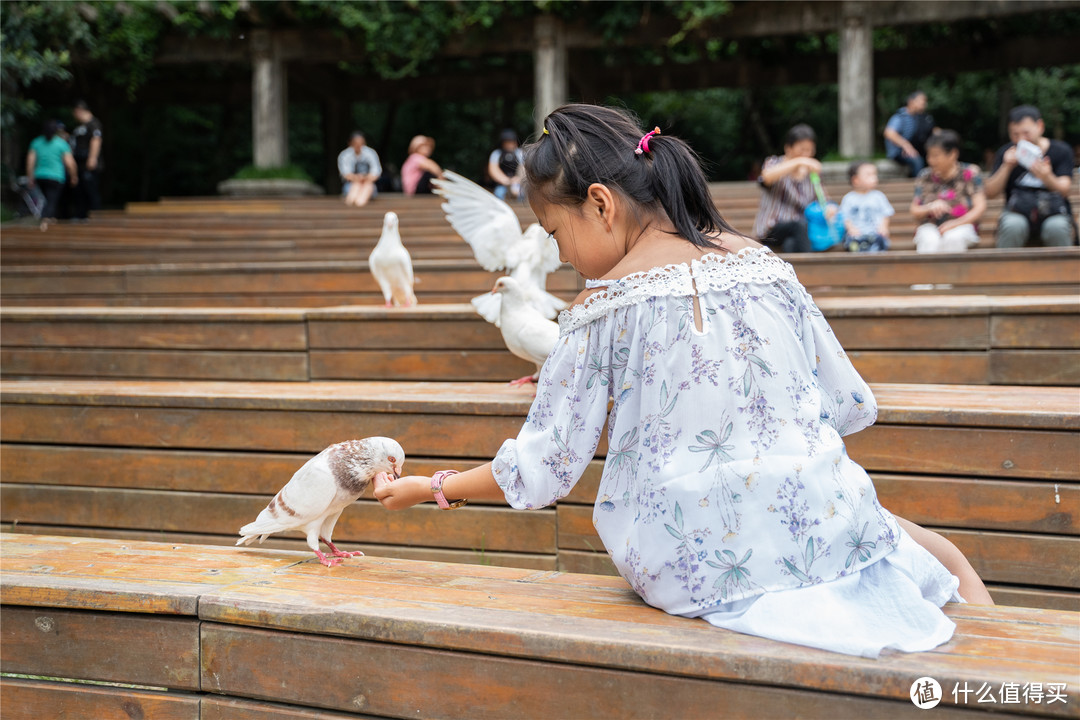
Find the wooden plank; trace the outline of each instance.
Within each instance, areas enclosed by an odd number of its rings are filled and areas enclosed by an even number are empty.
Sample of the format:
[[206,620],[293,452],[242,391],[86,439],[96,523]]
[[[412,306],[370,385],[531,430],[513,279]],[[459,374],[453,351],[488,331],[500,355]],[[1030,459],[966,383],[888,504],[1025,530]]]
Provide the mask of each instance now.
[[996,348],[1021,348],[1025,349],[1040,348],[1080,348],[1080,325],[1075,316],[1051,315],[996,315],[991,320],[990,330],[992,346]]
[[53,376],[107,378],[226,380],[305,381],[309,379],[307,354],[303,352],[245,352],[84,349],[54,349],[6,348],[0,351],[0,370],[6,376]]
[[241,309],[230,309],[230,321],[223,322],[200,316],[186,321],[179,315],[157,313],[158,317],[145,322],[118,317],[116,322],[92,322],[76,319],[35,322],[14,322],[7,319],[3,324],[3,344],[12,347],[68,347],[144,349],[167,349],[301,351],[307,349],[306,331],[299,311],[290,311],[281,321],[267,322],[259,319],[258,314],[244,321]]
[[1080,534],[1080,485],[1073,483],[1052,483],[940,477],[920,477],[875,473],[872,478],[880,501],[890,511],[918,524],[969,529],[998,530],[1074,535]]
[[[151,718],[155,720],[200,720],[200,698],[194,695],[172,692],[168,693],[124,688],[12,678],[0,678],[0,689],[3,695],[4,715],[5,720],[39,720],[44,717],[59,720],[130,720],[140,718]],[[274,717],[267,715],[265,720],[270,720]]]
[[579,573],[593,575],[618,576],[619,574],[614,564],[606,554],[590,551],[580,551],[560,549],[558,553],[557,566],[560,571],[570,573]]
[[[27,380],[7,382],[2,389],[5,403],[30,403],[145,406],[152,407],[214,407],[276,409],[333,410],[419,412],[477,414],[526,414],[533,397],[532,388],[511,388],[502,383],[426,383],[369,381],[305,383],[211,382],[180,383],[164,381],[129,382],[82,380],[55,382]],[[956,385],[878,384],[872,386],[879,408],[879,424],[942,424],[942,408],[948,424],[981,427],[1064,429],[1080,430],[1080,388],[996,387]]]
[[124,541],[11,534],[2,536],[0,596],[5,604],[30,606],[177,615],[196,615],[199,596],[210,588],[256,577],[308,559],[311,553],[272,552],[236,554],[219,549],[172,543],[133,543]]
[[[377,435],[406,438],[410,453],[422,456],[492,458],[505,438],[517,436],[522,416],[431,415],[404,413],[327,412],[126,407],[45,406],[14,404],[4,406],[3,439],[9,443],[45,443],[217,450],[263,450],[313,453],[344,439]],[[1068,480],[1076,480],[1080,469],[1072,460],[1076,454],[1075,437],[1068,432],[878,425],[845,439],[851,457],[868,469],[876,471]]]
[[407,349],[416,351],[451,347],[478,350],[506,350],[499,329],[479,319],[433,319],[403,323],[384,320],[324,320],[312,318],[309,322],[311,348],[353,349]]
[[1046,382],[1031,381],[1023,382],[1013,382],[995,381],[991,379],[989,354],[984,352],[964,352],[904,350],[889,351],[869,350],[848,350],[848,355],[856,369],[868,383],[920,383],[943,384],[953,383],[972,384],[1070,384],[1050,381],[1059,379],[1059,375],[1051,375]]
[[947,317],[879,318],[829,317],[829,323],[844,349],[888,349],[895,348],[948,350],[985,348],[989,346],[989,328],[987,316],[951,316]]
[[1014,385],[1031,384],[1069,386],[1080,384],[1080,359],[1074,350],[994,350],[990,352],[989,371],[989,382],[993,384]]
[[377,716],[351,713],[345,714],[281,704],[212,696],[207,695],[201,699],[201,711],[200,720],[355,720],[359,718],[374,718]]
[[[1077,480],[1080,468],[1073,460],[1076,456],[1075,433],[1043,431],[1009,430],[941,426],[890,426],[879,420],[877,425],[845,438],[848,454],[867,470],[897,473],[950,474],[964,476],[1028,478],[1048,480]],[[947,409],[938,422],[949,422],[951,413]]]
[[[324,637],[299,636],[209,623],[203,627],[204,683],[212,691],[270,699],[282,699],[320,707],[384,715],[451,718],[467,707],[472,718],[593,717],[599,718],[706,717],[722,706],[727,717],[789,716],[794,711],[808,716],[853,717],[881,716],[914,717],[914,705],[893,701],[750,685],[616,671]],[[283,663],[294,670],[285,676],[264,672],[267,665]],[[953,708],[939,707],[946,714]]]
[[1080,587],[1080,565],[1075,561],[1080,555],[1080,542],[1075,538],[1030,534],[989,532],[938,528],[932,528],[951,541],[965,554],[981,577],[988,581],[1030,586],[1045,586],[1076,589]]
[[[1075,561],[1080,555],[1080,538],[1064,536],[931,527],[957,544],[985,581],[1038,586],[1045,586],[1080,589],[1080,566]],[[592,508],[581,505],[558,505],[558,544],[560,552],[565,549],[603,553],[604,546],[592,525]]]
[[[228,589],[223,595],[204,598],[203,618],[266,626],[265,618],[274,617],[273,628],[354,636],[394,643],[531,658],[714,679],[753,677],[759,683],[830,689],[863,694],[892,693],[906,698],[912,671],[941,679],[960,674],[966,679],[989,672],[1005,676],[1035,672],[1020,666],[1038,657],[1039,675],[1049,672],[1048,663],[1071,668],[1076,650],[1075,619],[1062,617],[1057,630],[1046,626],[1047,637],[1061,637],[1061,643],[1020,639],[988,642],[984,619],[975,635],[967,635],[968,619],[957,619],[962,627],[954,640],[931,654],[887,656],[872,662],[764,641],[760,639],[712,630],[697,622],[665,615],[642,605],[608,605],[587,585],[553,585],[546,601],[537,596],[541,590],[526,579],[512,580],[507,569],[473,582],[457,572],[421,577],[419,570],[378,579],[371,563],[359,567],[334,575],[317,595],[306,591],[300,579],[276,575],[270,587]],[[558,629],[568,614],[575,616],[573,639]],[[1032,611],[989,609],[998,617]],[[302,613],[284,611],[299,604],[315,605]],[[595,582],[580,576],[559,576],[571,582]],[[355,611],[363,614],[364,621],[347,616]],[[965,618],[980,609],[964,608]],[[532,581],[543,584],[550,581],[545,577]]]
[[1080,593],[1042,588],[1030,588],[1015,586],[989,584],[988,590],[994,600],[998,605],[1007,606],[1039,608],[1072,612],[1080,612]]
[[[0,485],[0,520],[20,524],[53,525],[230,535],[257,516],[268,501],[268,496],[10,484]],[[342,513],[333,536],[339,542],[362,542],[462,549],[480,553],[487,551],[554,554],[556,546],[555,511],[519,511],[504,507],[468,506],[452,513],[441,511],[436,505],[426,504],[391,514],[375,501],[359,501]]]
[[[552,571],[556,569],[556,556],[552,554],[540,554],[493,551],[485,548],[471,549],[460,549],[348,542],[346,550],[359,550],[370,556],[445,563],[470,564]],[[0,532],[91,538],[157,542],[174,544],[215,545],[231,548],[235,546],[237,534],[219,535],[138,530],[124,530],[71,526],[22,524],[0,524]],[[255,546],[259,550],[287,550],[301,553],[301,560],[306,561],[314,557],[307,548],[306,541],[299,538],[278,535],[269,537],[263,544]]]
[[311,380],[340,380],[345,379],[376,380],[491,381],[516,379],[535,372],[535,365],[520,359],[504,350],[430,350],[425,352],[382,350],[350,350],[336,351],[310,350]]
[[379,435],[407,439],[410,454],[450,457],[494,457],[505,438],[517,436],[522,417],[459,415],[430,415],[418,413],[388,413],[251,410],[215,410],[172,408],[3,405],[3,437],[6,442],[21,442],[221,450],[264,450],[314,453],[342,440]]
[[58,609],[47,609],[6,605],[3,612],[4,621],[0,629],[0,665],[5,673],[12,673],[116,682],[190,690],[199,690],[199,622],[194,619],[130,613],[108,613]]
[[[310,458],[309,454],[195,451],[40,445],[1,444],[0,449],[4,481],[14,484],[40,484],[257,494],[270,497]],[[408,474],[430,475],[440,469],[465,470],[485,462],[486,458],[468,459],[409,457],[405,460]],[[500,504],[474,500],[472,504]],[[363,497],[371,498],[370,487]]]

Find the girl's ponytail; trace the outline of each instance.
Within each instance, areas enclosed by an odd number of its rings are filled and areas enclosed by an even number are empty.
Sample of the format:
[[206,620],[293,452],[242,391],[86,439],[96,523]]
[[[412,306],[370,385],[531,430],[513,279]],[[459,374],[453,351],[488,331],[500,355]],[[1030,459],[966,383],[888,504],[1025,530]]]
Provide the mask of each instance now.
[[651,190],[680,235],[696,246],[703,248],[718,248],[719,244],[709,237],[716,237],[721,232],[739,233],[725,221],[715,206],[697,155],[687,144],[678,138],[654,136],[650,142],[650,152],[646,154]]
[[686,143],[675,137],[652,133],[644,136],[638,124],[629,114],[610,108],[588,105],[566,105],[552,112],[545,120],[543,135],[525,148],[526,182],[532,190],[550,203],[579,205],[584,202],[589,185],[596,181],[618,191],[641,213],[664,213],[675,227],[677,233],[696,246],[708,249],[719,248],[715,238],[722,232],[738,233],[723,219],[712,200],[698,157]]

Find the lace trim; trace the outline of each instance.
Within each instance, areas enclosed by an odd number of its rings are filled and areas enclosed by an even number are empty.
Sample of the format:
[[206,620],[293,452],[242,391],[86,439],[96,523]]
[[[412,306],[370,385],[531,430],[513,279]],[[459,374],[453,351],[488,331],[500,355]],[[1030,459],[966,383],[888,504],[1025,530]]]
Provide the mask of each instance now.
[[741,283],[768,284],[780,279],[798,282],[793,267],[776,256],[766,247],[744,249],[732,254],[708,254],[690,263],[672,264],[628,275],[618,279],[586,280],[586,288],[606,288],[591,295],[581,304],[570,307],[559,314],[560,335],[564,335],[594,321],[612,310],[633,305],[650,298],[668,296],[682,297],[695,295],[695,282],[699,294],[712,291],[722,291]]

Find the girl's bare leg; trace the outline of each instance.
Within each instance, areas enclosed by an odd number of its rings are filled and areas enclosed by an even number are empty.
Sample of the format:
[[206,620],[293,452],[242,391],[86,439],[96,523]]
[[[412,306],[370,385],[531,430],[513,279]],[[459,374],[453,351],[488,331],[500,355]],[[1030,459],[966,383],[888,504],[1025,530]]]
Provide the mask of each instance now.
[[901,526],[914,540],[937,558],[960,581],[958,592],[968,603],[991,605],[995,604],[987,589],[970,563],[960,550],[950,541],[939,534],[921,527],[902,518],[894,515]]

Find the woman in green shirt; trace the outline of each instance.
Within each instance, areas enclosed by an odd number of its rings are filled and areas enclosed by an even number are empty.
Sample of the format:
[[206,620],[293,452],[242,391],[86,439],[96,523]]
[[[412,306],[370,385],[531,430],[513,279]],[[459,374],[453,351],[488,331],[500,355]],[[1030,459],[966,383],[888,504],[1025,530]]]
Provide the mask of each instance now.
[[78,182],[77,170],[69,144],[57,134],[58,127],[56,121],[50,120],[44,124],[42,135],[37,137],[31,142],[27,158],[27,173],[31,187],[37,185],[43,193],[46,202],[41,214],[41,229],[46,230],[49,222],[54,222],[58,214],[59,203],[65,179],[73,186]]

